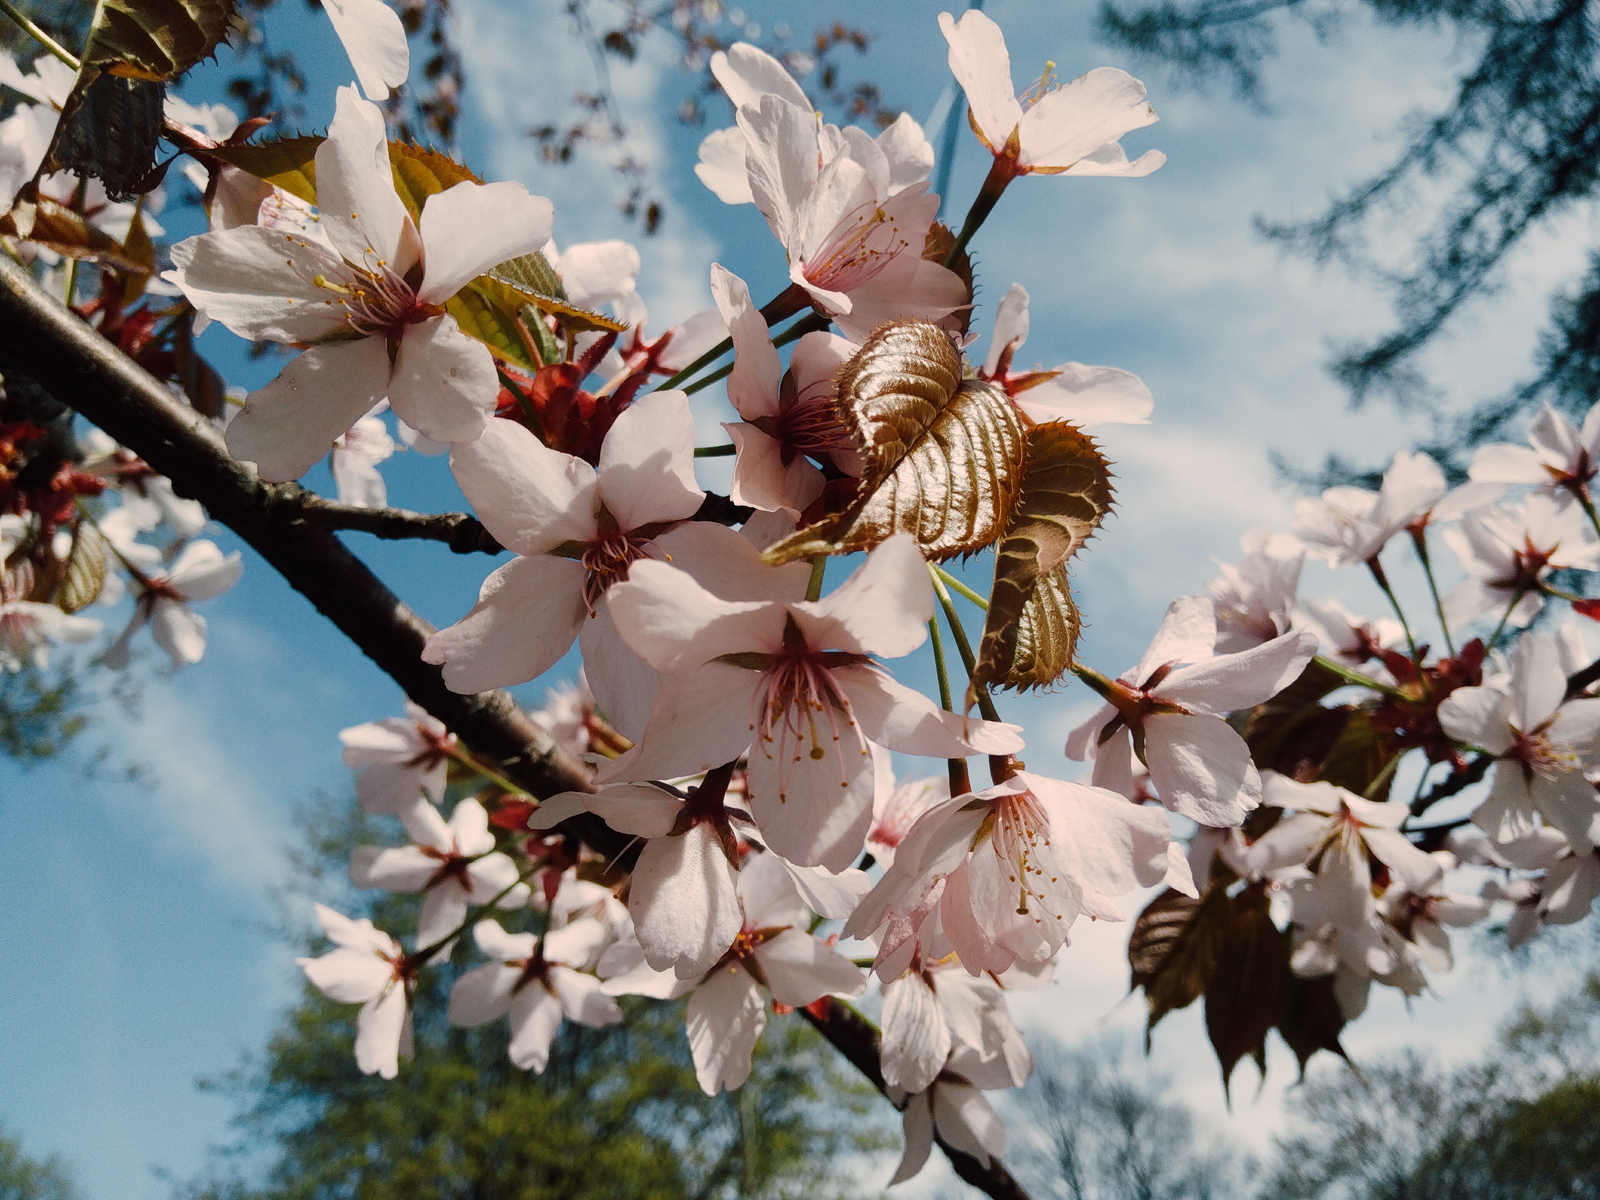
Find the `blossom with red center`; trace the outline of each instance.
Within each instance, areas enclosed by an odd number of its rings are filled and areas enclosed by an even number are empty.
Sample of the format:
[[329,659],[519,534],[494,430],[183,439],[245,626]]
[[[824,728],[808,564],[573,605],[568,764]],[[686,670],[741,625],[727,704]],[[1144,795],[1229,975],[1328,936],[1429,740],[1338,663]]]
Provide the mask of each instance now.
[[132,577],[130,584],[136,598],[134,615],[104,656],[108,665],[120,670],[131,661],[130,639],[148,623],[157,644],[170,655],[174,668],[202,661],[206,645],[206,618],[192,610],[191,603],[215,598],[230,589],[242,575],[242,560],[237,550],[225,555],[215,544],[205,539],[188,543],[168,569],[147,573],[136,571],[128,564]]
[[926,567],[909,534],[885,540],[841,587],[821,601],[796,603],[723,601],[675,567],[649,561],[636,564],[627,582],[613,589],[608,603],[620,633],[665,679],[638,745],[600,769],[599,782],[667,779],[696,774],[748,754],[750,808],[766,844],[792,862],[842,872],[860,856],[872,817],[875,777],[871,742],[905,753],[944,758],[1015,753],[1023,745],[1015,727],[959,717],[891,679],[871,658],[905,656],[922,643],[934,603]]
[[1544,633],[1528,633],[1519,639],[1513,653],[1510,679],[1496,685],[1456,689],[1438,708],[1438,719],[1445,733],[1458,742],[1496,757],[1491,793],[1472,815],[1473,822],[1501,843],[1528,835],[1537,828],[1535,815],[1561,832],[1580,855],[1600,844],[1600,799],[1586,775],[1600,757],[1600,699],[1565,699],[1566,681],[1555,639]]
[[[402,847],[360,846],[353,852],[348,871],[357,888],[426,893],[415,939],[419,951],[442,942],[461,926],[471,904],[495,903],[505,909],[521,908],[530,896],[527,885],[519,882],[518,866],[508,855],[495,849],[496,841],[486,810],[474,799],[459,801],[448,824],[431,804],[419,803],[399,814],[416,844]],[[437,954],[448,955],[448,946],[438,945]]]
[[423,798],[439,805],[445,795],[448,762],[456,755],[456,739],[441,722],[408,700],[405,717],[394,717],[346,728],[340,734],[345,765],[359,770],[356,793],[366,811],[376,815],[395,815],[407,810]]
[[1236,826],[1260,801],[1260,779],[1246,743],[1221,715],[1268,700],[1298,676],[1317,651],[1316,637],[1307,631],[1290,632],[1238,653],[1213,655],[1217,627],[1211,600],[1194,595],[1175,600],[1139,664],[1116,680],[1101,680],[1097,686],[1108,703],[1069,735],[1066,748],[1069,758],[1094,760],[1094,784],[1132,797],[1134,756],[1149,766],[1150,778],[1165,805],[1207,826]]
[[578,639],[596,704],[615,729],[634,741],[641,735],[659,677],[618,635],[603,596],[647,559],[669,560],[721,595],[742,599],[771,599],[802,594],[806,567],[766,568],[749,541],[724,526],[690,520],[705,499],[693,476],[693,423],[686,395],[680,391],[657,391],[638,400],[618,417],[602,445],[598,470],[579,458],[548,448],[521,424],[496,418],[478,441],[454,447],[450,463],[457,480],[489,532],[519,556],[493,573],[483,585],[477,605],[458,623],[430,636],[423,653],[425,661],[443,665],[446,685],[460,693],[524,683],[551,668]]
[[539,249],[550,238],[552,206],[515,183],[462,183],[429,197],[415,223],[394,188],[382,111],[343,87],[329,134],[316,153],[318,216],[315,231],[250,224],[204,234],[173,247],[174,280],[200,312],[246,338],[310,346],[272,382],[252,393],[226,433],[234,457],[255,462],[263,478],[274,481],[298,478],[385,396],[401,421],[434,441],[454,443],[477,438],[492,412],[499,385],[489,348],[463,333],[442,308],[465,284],[502,262]]
[[542,1072],[547,1064],[550,1046],[564,1019],[595,1028],[620,1022],[623,1015],[615,1000],[602,992],[600,980],[588,972],[608,938],[607,930],[598,920],[584,918],[548,932],[542,939],[531,933],[508,934],[495,920],[477,922],[472,931],[478,949],[494,961],[461,975],[452,988],[447,1016],[452,1024],[473,1028],[508,1014],[512,1031],[508,1051],[511,1062],[520,1069]]
[[1496,443],[1478,447],[1468,474],[1473,480],[1533,484],[1546,493],[1568,501],[1592,502],[1591,484],[1600,468],[1600,404],[1591,407],[1580,428],[1547,404],[1529,426],[1528,445]]
[[1525,628],[1545,605],[1544,580],[1554,570],[1565,568],[1592,570],[1600,565],[1600,541],[1581,506],[1537,491],[1519,505],[1503,506],[1467,515],[1458,527],[1445,531],[1444,538],[1457,555],[1468,577],[1444,598],[1445,615],[1454,629],[1486,615],[1496,621],[1504,612],[1510,625]]
[[51,645],[62,641],[80,643],[91,640],[100,633],[103,624],[99,620],[66,614],[53,605],[20,600],[0,600],[0,670],[15,672],[30,664],[42,670],[47,666]]
[[797,343],[786,372],[770,339],[767,326],[742,279],[714,263],[711,272],[711,289],[734,342],[735,360],[728,384],[729,399],[744,420],[724,425],[738,450],[730,496],[737,502],[769,511],[783,511],[795,519],[822,494],[825,484],[824,464],[834,472],[859,473],[859,455],[834,406],[835,376],[858,347],[845,339],[823,332],[809,333]]
[[352,920],[318,903],[316,913],[327,937],[338,945],[336,949],[317,958],[303,957],[296,960],[312,983],[333,1001],[363,1005],[358,1015],[355,1054],[358,1067],[365,1074],[377,1073],[386,1080],[398,1074],[398,1058],[412,1056],[412,1027],[410,1001],[418,965],[393,937],[375,928],[369,919]]
[[985,791],[953,798],[929,810],[905,838],[892,865],[845,925],[846,936],[865,937],[884,924],[892,931],[881,943],[879,961],[903,970],[902,947],[923,934],[925,922],[934,918],[969,973],[1004,972],[1017,962],[1044,963],[1064,944],[1080,912],[1104,920],[1124,920],[1114,898],[1140,887],[1162,882],[1194,895],[1185,860],[1172,840],[1167,815],[1107,790],[1020,772]]
[[1158,118],[1146,98],[1144,85],[1121,70],[1100,67],[1064,84],[1055,79],[1053,63],[1047,63],[1041,76],[1018,94],[1014,89],[1009,54],[1002,32],[992,19],[975,9],[966,11],[959,20],[943,12],[938,19],[949,45],[949,67],[962,86],[968,102],[970,124],[980,140],[1014,176],[1032,173],[1137,177],[1150,174],[1165,162],[1164,154],[1151,150],[1130,163],[1118,139],[1128,132],[1154,123]]

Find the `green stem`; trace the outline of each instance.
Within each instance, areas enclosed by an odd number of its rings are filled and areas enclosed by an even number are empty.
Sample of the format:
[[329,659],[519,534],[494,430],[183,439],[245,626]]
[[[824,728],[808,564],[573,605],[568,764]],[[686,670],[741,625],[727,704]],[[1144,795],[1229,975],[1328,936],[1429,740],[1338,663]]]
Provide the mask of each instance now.
[[449,752],[451,757],[460,763],[472,769],[498,786],[510,795],[528,796],[526,789],[520,787],[499,773],[481,763],[457,742]]
[[686,395],[691,395],[730,375],[734,365],[730,363],[725,365],[704,378],[686,386],[682,389]]
[[1416,552],[1423,567],[1442,633],[1449,656],[1454,657],[1456,652],[1431,563],[1426,542],[1426,531],[1424,527],[1411,529],[1411,535]]
[[78,59],[48,35],[44,30],[7,0],[0,0],[0,11],[9,17],[38,42],[52,55],[76,71],[81,67]]
[[1314,660],[1317,665],[1351,683],[1391,696],[1399,697],[1403,694],[1397,689],[1366,676],[1357,671],[1324,656],[1318,655]]
[[686,380],[692,378],[696,373],[734,349],[731,337],[724,340],[663,382],[657,390],[670,390],[677,387]]
[[1420,668],[1420,657],[1411,626],[1399,603],[1397,598],[1376,555],[1365,562],[1374,579],[1389,601],[1403,629],[1412,661]]
[[806,601],[815,602],[820,598],[827,559],[827,555],[816,555],[811,560],[811,574],[809,579],[805,596]]
[[694,448],[694,458],[710,458],[734,456],[737,452],[737,447],[732,444]]
[[518,886],[522,885],[540,866],[535,862],[519,874],[518,878],[481,906],[471,909],[454,931],[438,939],[427,946],[414,951],[405,957],[416,966],[426,964],[438,950],[456,940]]
[[987,613],[989,609],[989,601],[984,597],[970,588],[952,574],[946,571],[942,567],[934,566],[934,570],[946,585]]
[[1600,534],[1600,517],[1592,500],[1587,495],[1579,494],[1578,499],[1589,518],[1597,533]]
[[937,568],[929,564],[930,577],[969,679],[969,688],[985,719],[996,722],[1001,720],[993,701],[986,689],[974,679],[976,668],[976,658],[958,614]]
[[1514,593],[1511,601],[1501,618],[1485,648],[1485,655],[1494,649],[1504,631],[1512,613],[1527,593],[1527,588],[1519,587]]
[[1115,693],[1113,681],[1092,668],[1075,661],[1069,666],[1072,673],[1109,703]]
[[991,212],[1009,184],[1018,174],[1016,158],[1008,152],[1003,152],[995,157],[978,195],[969,210],[954,244],[942,264],[947,268],[952,267]]
[[1393,776],[1405,752],[1401,751],[1391,757],[1379,773],[1364,790],[1363,797],[1370,800],[1379,794]]
[[[936,618],[930,618],[928,625],[935,666],[941,706],[945,711],[953,712],[953,700],[950,687],[942,635]],[[959,796],[971,791],[970,777],[965,759],[957,758],[947,760],[947,769],[951,796]]]

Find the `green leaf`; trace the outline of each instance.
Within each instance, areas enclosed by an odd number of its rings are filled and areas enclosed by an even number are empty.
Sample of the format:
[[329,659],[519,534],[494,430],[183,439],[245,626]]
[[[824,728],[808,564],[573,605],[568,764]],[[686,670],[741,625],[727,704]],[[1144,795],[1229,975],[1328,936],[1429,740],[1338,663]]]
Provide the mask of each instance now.
[[622,332],[628,324],[571,304],[558,275],[542,252],[536,251],[500,265],[488,273],[488,278],[505,289],[515,292],[523,302],[552,315],[569,331],[584,332]]
[[388,144],[388,152],[396,191],[414,220],[419,220],[422,207],[427,198],[462,182],[483,183],[481,179],[466,167],[441,152],[407,143],[390,140]]
[[963,379],[963,360],[944,330],[926,322],[899,322],[880,327],[840,371],[836,404],[839,416],[863,453],[864,468],[853,501],[843,509],[775,543],[762,557],[775,565],[821,554],[837,554],[870,549],[896,533],[910,532],[927,558],[938,560],[977,550],[995,541],[1004,531],[1021,489],[1026,440],[1017,410],[1005,392],[979,379]]
[[91,524],[80,520],[77,524],[62,580],[55,598],[55,605],[67,614],[75,613],[94,602],[102,591],[107,574],[107,559],[105,541]]
[[1290,935],[1278,930],[1271,919],[1265,887],[1252,884],[1230,900],[1226,935],[1218,950],[1214,971],[1205,993],[1205,1018],[1207,1031],[1222,1072],[1225,1092],[1237,1062],[1248,1054],[1265,1076],[1265,1039],[1278,1019],[1285,979],[1289,974]]
[[516,297],[495,286],[492,281],[484,277],[468,285],[446,303],[445,308],[464,332],[482,342],[500,359],[528,370],[538,370],[541,365],[518,326]]
[[1029,428],[1021,494],[996,553],[995,577],[973,683],[1021,690],[1054,684],[1071,664],[1079,623],[1064,565],[1093,534],[1111,507],[1110,466],[1091,438],[1069,423],[1055,422]]
[[316,200],[314,155],[325,138],[308,135],[235,145],[221,145],[205,150],[204,154],[217,159],[267,183],[271,184],[307,203],[314,204]]

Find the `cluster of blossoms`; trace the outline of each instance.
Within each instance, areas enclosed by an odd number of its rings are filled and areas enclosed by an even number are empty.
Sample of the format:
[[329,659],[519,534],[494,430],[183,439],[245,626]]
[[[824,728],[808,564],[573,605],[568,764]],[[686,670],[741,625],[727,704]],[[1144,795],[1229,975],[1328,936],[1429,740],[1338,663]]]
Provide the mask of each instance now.
[[[303,970],[329,997],[358,1005],[355,1057],[363,1071],[393,1078],[411,1048],[411,1005],[420,973],[482,958],[454,979],[448,1019],[462,1027],[509,1020],[509,1058],[542,1071],[563,1021],[606,1026],[624,1018],[617,997],[682,1000],[692,1061],[708,1093],[743,1085],[769,1014],[802,1009],[820,1026],[874,988],[881,1018],[881,1075],[903,1117],[907,1144],[896,1182],[914,1175],[936,1137],[982,1163],[998,1157],[1005,1135],[985,1092],[1021,1085],[1032,1062],[1007,1008],[1007,991],[1046,984],[1079,919],[1126,920],[1125,905],[1142,888],[1188,913],[1182,938],[1266,937],[1261,923],[1234,919],[1269,907],[1285,976],[1330,987],[1343,1020],[1358,1015],[1374,980],[1415,993],[1424,967],[1448,968],[1448,927],[1511,905],[1508,932],[1579,919],[1600,891],[1600,702],[1587,697],[1580,635],[1524,631],[1553,596],[1559,571],[1600,567],[1600,522],[1588,490],[1600,459],[1600,417],[1581,430],[1547,412],[1534,424],[1530,447],[1491,446],[1451,489],[1430,458],[1402,453],[1379,489],[1335,488],[1296,508],[1292,534],[1253,531],[1208,594],[1177,599],[1138,664],[1113,679],[1074,659],[1077,628],[1066,567],[1110,505],[1109,467],[1083,429],[1107,422],[1145,423],[1154,400],[1137,376],[1112,367],[1017,362],[1029,332],[1029,293],[1012,283],[994,311],[981,362],[967,243],[1014,180],[1031,174],[1142,177],[1162,165],[1159,152],[1129,161],[1119,139],[1156,120],[1142,85],[1119,70],[1099,69],[1063,84],[1051,69],[1018,92],[1001,30],[979,11],[939,18],[974,131],[992,156],[975,206],[958,233],[927,190],[934,152],[920,127],[905,115],[877,135],[824,121],[781,63],[742,43],[717,54],[711,69],[736,110],[700,147],[699,178],[728,205],[754,204],[775,235],[788,269],[787,289],[763,307],[738,274],[709,268],[711,306],[651,338],[636,284],[640,257],[623,241],[558,246],[550,202],[511,182],[486,183],[439,154],[391,141],[378,102],[409,70],[399,19],[379,0],[327,0],[359,84],[340,88],[326,138],[304,140],[299,171],[252,174],[255,124],[172,102],[209,230],[171,247],[171,270],[142,272],[140,288],[174,305],[129,309],[136,295],[107,267],[97,296],[76,303],[74,270],[61,294],[87,321],[204,410],[191,328],[209,322],[299,351],[270,382],[212,414],[229,451],[265,482],[287,484],[325,459],[344,508],[383,508],[388,493],[377,466],[403,445],[442,456],[484,530],[510,555],[455,624],[432,633],[420,655],[460,694],[516,686],[541,678],[578,646],[584,673],[536,716],[590,770],[586,788],[535,799],[423,709],[343,731],[366,812],[399,821],[406,844],[361,846],[349,864],[356,888],[422,894],[416,930],[405,940],[319,905],[322,930],[337,945]],[[147,624],[176,663],[199,660],[204,620],[188,604],[218,594],[239,578],[239,558],[201,539],[205,514],[131,453],[7,404],[0,412],[0,663],[97,628],[72,614],[105,590],[107,556],[121,564],[136,615],[106,656],[120,664],[133,631]],[[1027,770],[1021,728],[1000,719],[992,692],[1048,685],[1076,673],[1105,703],[1074,731],[1064,750],[1089,779],[1070,782]],[[1381,562],[1386,546],[1404,532],[1434,586],[1429,531],[1436,525],[1466,579],[1446,597],[1433,592],[1447,656],[1417,644]],[[1334,601],[1298,597],[1302,562],[1365,567],[1395,606],[1395,619],[1363,620]],[[974,654],[938,563],[993,547],[996,570],[979,651]],[[941,638],[932,639],[943,704],[897,681],[887,664],[918,652],[942,615],[969,675],[965,710],[950,701]],[[728,444],[697,449],[690,395],[725,375]],[[44,69],[0,81],[39,100],[17,129],[34,129],[71,83]],[[1493,786],[1465,818],[1418,822],[1493,769]],[[733,458],[728,497],[700,485],[697,458]],[[895,755],[946,760],[944,776],[898,778]],[[1463,862],[1492,873],[1475,896],[1443,890]],[[1412,803],[1389,795],[1403,761],[1426,760]],[[830,591],[823,588],[829,555],[864,554]],[[1451,630],[1498,622],[1458,651]],[[989,787],[974,786],[967,760],[987,759]],[[190,328],[189,342],[157,336],[156,323]],[[164,523],[173,535],[163,548],[138,539]],[[1338,1047],[1285,1029],[1296,1049]],[[94,546],[102,565],[92,588],[81,583]]]

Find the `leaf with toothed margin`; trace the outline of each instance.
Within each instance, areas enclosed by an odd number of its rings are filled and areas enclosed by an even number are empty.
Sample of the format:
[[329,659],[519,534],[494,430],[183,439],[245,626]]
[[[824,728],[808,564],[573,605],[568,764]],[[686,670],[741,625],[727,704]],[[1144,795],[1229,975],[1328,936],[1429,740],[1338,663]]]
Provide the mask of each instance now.
[[1052,685],[1070,667],[1080,624],[1068,581],[1066,564],[1095,531],[1112,505],[1109,465],[1092,439],[1070,423],[1054,422],[1029,428],[1021,494],[996,553],[994,581],[973,684],[1021,690]]
[[941,327],[925,322],[898,322],[880,327],[838,373],[836,404],[838,415],[861,450],[864,465],[855,497],[843,511],[829,515],[770,546],[762,558],[775,565],[821,554],[838,554],[870,549],[898,532],[910,533],[927,559],[940,560],[982,549],[1003,533],[1020,491],[1026,439],[1017,409],[1004,392],[985,381],[963,377],[963,359]]

